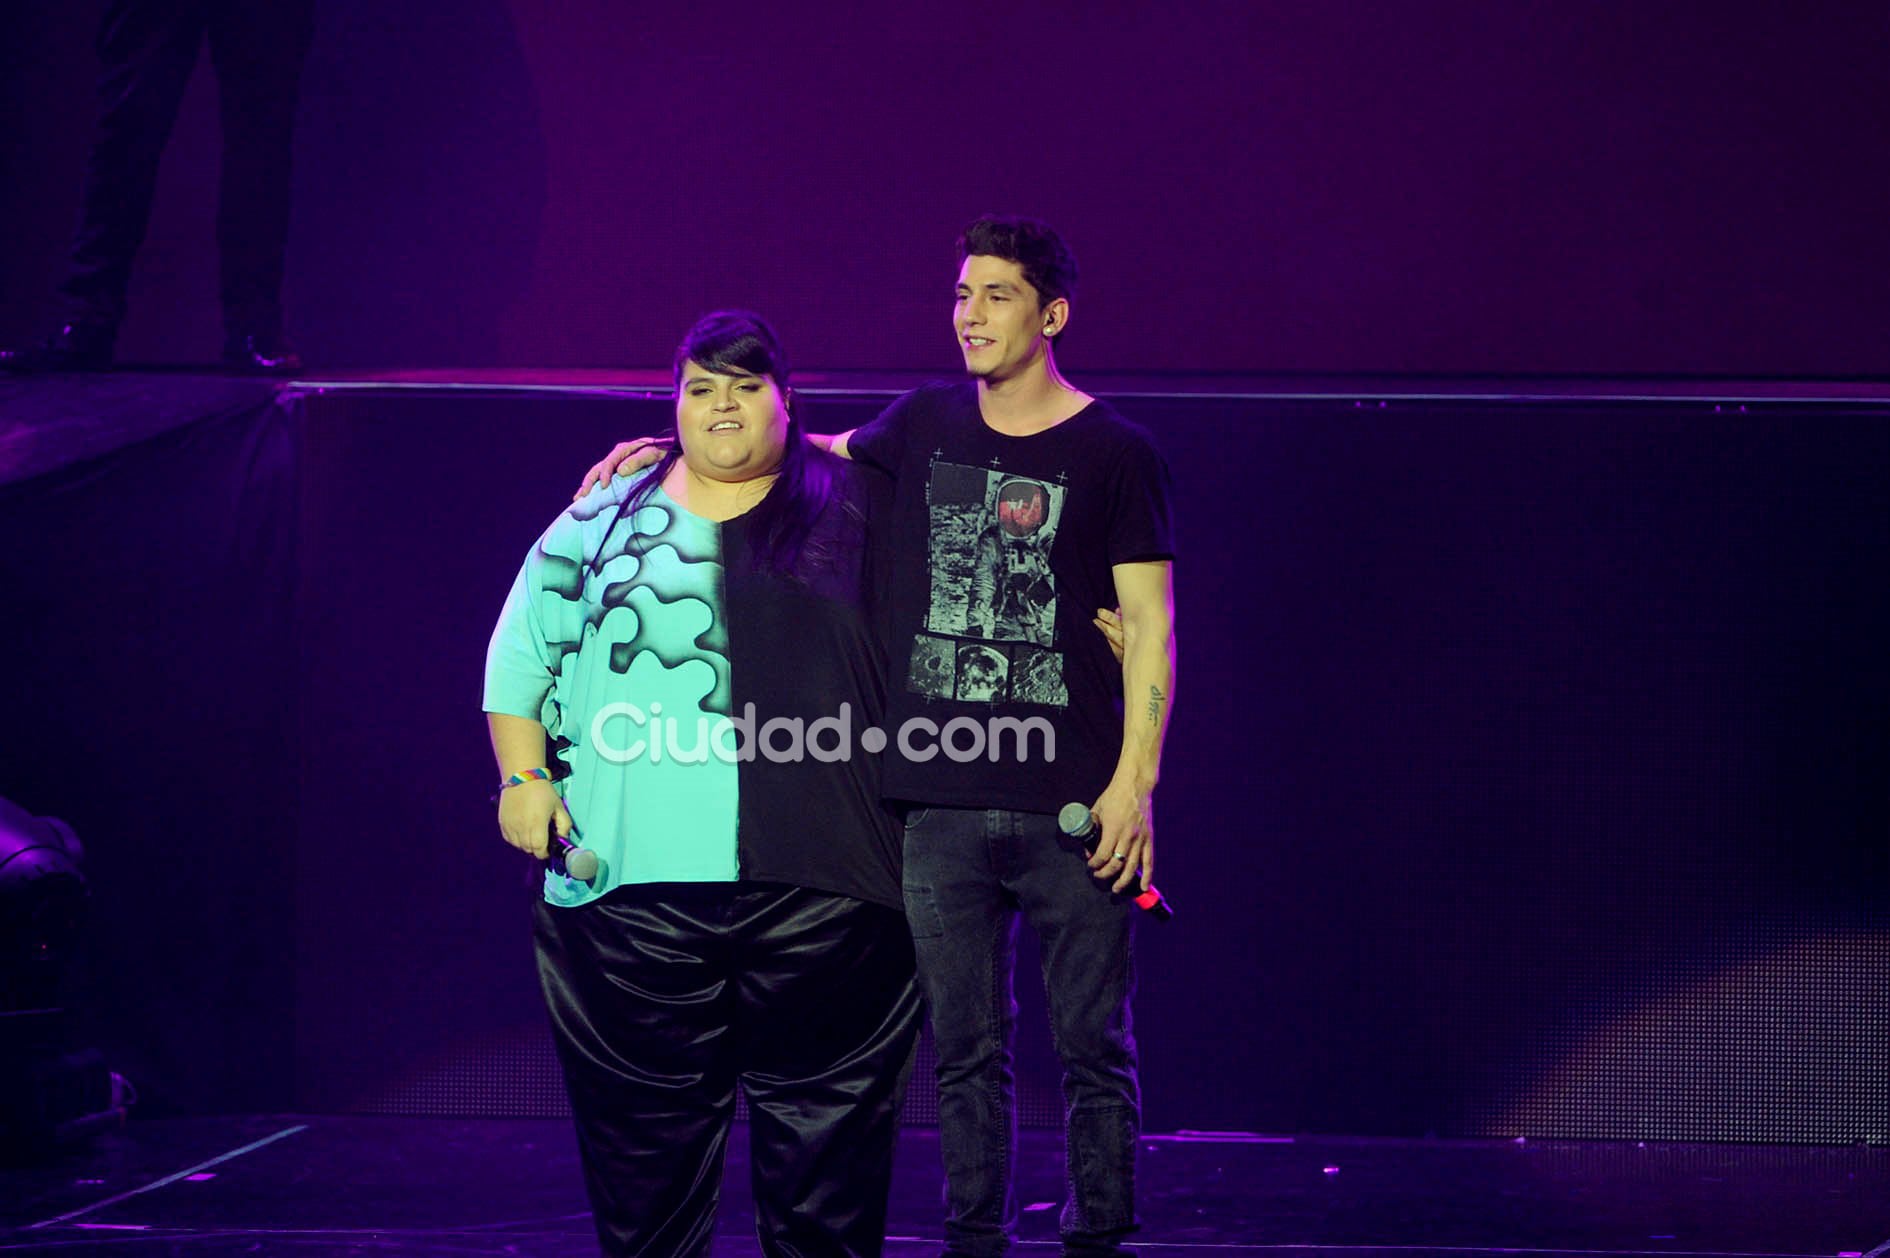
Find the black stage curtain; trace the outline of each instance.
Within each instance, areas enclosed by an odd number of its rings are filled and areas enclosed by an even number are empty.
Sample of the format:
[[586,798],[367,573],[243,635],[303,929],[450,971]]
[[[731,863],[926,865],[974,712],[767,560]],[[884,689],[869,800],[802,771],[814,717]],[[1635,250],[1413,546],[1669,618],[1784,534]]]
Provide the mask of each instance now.
[[[1163,884],[1183,918],[1141,930],[1138,1017],[1150,1127],[1822,1142],[1890,1139],[1890,601],[1890,427],[1881,408],[1791,405],[1140,398],[1120,402],[1169,452],[1178,489],[1180,682],[1158,813]],[[486,639],[517,564],[589,461],[619,437],[665,423],[663,399],[329,392],[273,409],[266,396],[0,488],[10,669],[0,794],[71,821],[90,845],[99,912],[85,992],[116,1066],[179,1109],[276,1106],[418,1114],[554,1113],[562,1103],[529,962],[530,866],[497,839],[478,686]],[[1054,1073],[1028,959],[1020,970],[1024,1101],[1055,1117]],[[809,399],[815,427],[842,429],[871,417],[875,398]]]
[[290,1102],[294,996],[293,869],[297,727],[294,632],[296,477],[293,423],[267,382],[179,377],[104,377],[6,384],[0,403],[6,481],[0,488],[0,584],[6,596],[0,651],[9,662],[0,726],[0,793],[33,812],[67,819],[85,845],[93,905],[87,943],[67,986],[67,1001],[85,1035],[140,1092],[145,1114],[283,1108]]
[[[1180,679],[1159,813],[1162,881],[1183,919],[1142,929],[1139,1019],[1150,1127],[1600,1137],[1850,1141],[1890,1134],[1890,844],[1886,844],[1890,517],[1890,434],[1881,411],[1831,406],[1505,402],[1145,398],[1120,401],[1165,447],[1178,485]],[[495,836],[478,683],[489,628],[526,547],[564,505],[579,470],[618,438],[665,424],[666,400],[334,394],[309,397],[304,530],[306,858],[297,878],[304,932],[300,1076],[309,1104],[408,1113],[555,1112],[562,1102],[524,945],[530,873]],[[1028,948],[1020,969],[1020,1083],[1028,1116],[1058,1119],[1055,1074]],[[813,425],[838,430],[871,418],[877,398],[809,398]]]

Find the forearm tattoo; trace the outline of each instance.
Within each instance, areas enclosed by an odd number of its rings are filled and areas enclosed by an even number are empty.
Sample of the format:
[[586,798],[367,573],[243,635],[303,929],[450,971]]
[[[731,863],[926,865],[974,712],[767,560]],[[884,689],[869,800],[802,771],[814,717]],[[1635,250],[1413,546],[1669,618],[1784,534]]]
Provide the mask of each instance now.
[[1151,723],[1159,723],[1162,704],[1166,697],[1160,687],[1151,685],[1147,708],[1148,718]]

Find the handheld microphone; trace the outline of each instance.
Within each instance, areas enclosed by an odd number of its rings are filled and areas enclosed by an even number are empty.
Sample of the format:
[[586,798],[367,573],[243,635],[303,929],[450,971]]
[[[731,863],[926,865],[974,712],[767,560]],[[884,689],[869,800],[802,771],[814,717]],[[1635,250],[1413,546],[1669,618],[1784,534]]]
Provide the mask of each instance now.
[[[1059,827],[1065,834],[1082,841],[1086,855],[1093,855],[1096,844],[1101,839],[1101,830],[1089,808],[1080,802],[1072,802],[1061,808],[1058,817]],[[1154,885],[1150,884],[1131,898],[1136,906],[1161,921],[1172,921],[1175,915],[1172,905]]]
[[590,882],[597,876],[600,866],[600,861],[596,853],[557,833],[554,822],[547,827],[550,842],[547,858],[555,870],[562,866],[562,871],[572,878],[584,882]]

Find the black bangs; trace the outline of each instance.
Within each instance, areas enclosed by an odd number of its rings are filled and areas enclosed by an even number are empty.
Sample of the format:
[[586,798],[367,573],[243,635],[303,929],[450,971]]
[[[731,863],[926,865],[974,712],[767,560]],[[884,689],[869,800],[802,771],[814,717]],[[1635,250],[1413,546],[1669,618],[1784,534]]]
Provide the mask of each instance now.
[[786,356],[772,328],[756,313],[740,310],[723,310],[706,315],[691,328],[677,348],[673,363],[673,375],[679,383],[684,366],[692,361],[708,371],[720,374],[744,374],[771,377],[784,392],[789,386],[789,368]]
[[[800,418],[789,409],[786,447],[769,493],[747,514],[753,566],[793,583],[806,583],[835,557],[816,527],[831,508],[855,515],[859,512],[836,493],[836,460],[808,442]],[[769,376],[784,393],[788,387],[787,359],[771,327],[757,313],[727,309],[706,315],[689,330],[677,348],[673,368],[679,387],[684,366],[690,361],[714,373]],[[682,455],[679,439],[620,506],[604,536],[607,540],[620,520],[646,504]]]

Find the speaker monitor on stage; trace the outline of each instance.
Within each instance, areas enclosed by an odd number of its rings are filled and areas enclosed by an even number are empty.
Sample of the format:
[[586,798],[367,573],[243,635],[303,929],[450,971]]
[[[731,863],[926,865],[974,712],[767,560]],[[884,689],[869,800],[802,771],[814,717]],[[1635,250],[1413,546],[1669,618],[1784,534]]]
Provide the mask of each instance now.
[[70,828],[57,818],[37,817],[0,797],[0,1157],[19,1160],[78,1140],[95,1131],[122,1121],[125,1111],[119,1100],[119,1085],[95,1050],[75,1044],[60,999],[60,979],[83,934],[89,895],[81,867],[84,851]]

